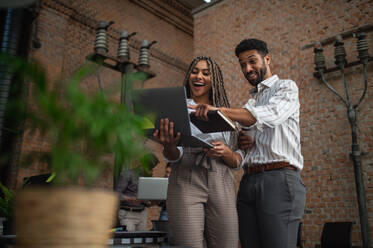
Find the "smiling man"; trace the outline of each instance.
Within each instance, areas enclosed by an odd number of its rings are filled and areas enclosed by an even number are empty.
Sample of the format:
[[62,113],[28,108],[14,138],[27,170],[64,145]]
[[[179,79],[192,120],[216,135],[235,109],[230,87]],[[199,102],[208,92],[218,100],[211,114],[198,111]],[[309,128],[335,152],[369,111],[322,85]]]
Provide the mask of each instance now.
[[200,104],[194,107],[196,111],[196,116],[202,119],[207,119],[207,111],[212,110],[219,110],[233,120],[238,122],[243,126],[254,131],[252,135],[255,145],[251,147],[244,147],[251,142],[249,137],[240,136],[240,149],[247,149],[247,154],[244,160],[244,175],[241,181],[237,199],[237,207],[239,219],[239,231],[242,248],[279,248],[296,247],[297,233],[299,222],[303,215],[305,204],[306,190],[299,174],[303,167],[303,158],[301,154],[299,119],[299,109],[298,88],[294,81],[281,79],[276,75],[272,75],[270,67],[271,60],[266,43],[257,39],[245,39],[237,45],[235,52],[243,74],[250,84],[255,87],[252,91],[252,96],[242,108],[219,108],[204,104]]

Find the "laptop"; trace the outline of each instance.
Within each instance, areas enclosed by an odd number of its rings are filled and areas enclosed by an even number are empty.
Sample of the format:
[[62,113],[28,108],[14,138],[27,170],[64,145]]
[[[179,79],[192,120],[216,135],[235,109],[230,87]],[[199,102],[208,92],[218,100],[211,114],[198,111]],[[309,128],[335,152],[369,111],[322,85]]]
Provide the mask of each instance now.
[[167,196],[168,182],[168,178],[152,177],[139,177],[138,184],[138,186],[137,199],[144,200],[166,200]]
[[145,132],[149,138],[153,138],[152,135],[155,129],[159,129],[160,125],[160,118],[167,118],[175,123],[175,134],[180,131],[181,137],[180,146],[189,147],[198,147],[211,148],[214,146],[201,137],[207,136],[203,133],[199,136],[192,135],[190,123],[190,117],[188,113],[186,98],[186,91],[184,87],[169,87],[165,88],[157,88],[137,90],[134,91],[133,100],[133,104],[134,112],[139,115],[144,117],[147,120],[148,124]]

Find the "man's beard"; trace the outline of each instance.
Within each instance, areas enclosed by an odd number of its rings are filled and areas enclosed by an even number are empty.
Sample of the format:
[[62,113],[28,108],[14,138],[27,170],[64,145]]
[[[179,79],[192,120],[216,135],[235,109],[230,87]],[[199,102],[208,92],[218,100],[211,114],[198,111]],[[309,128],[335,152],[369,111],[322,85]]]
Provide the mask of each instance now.
[[[246,74],[246,78],[249,82],[251,85],[256,87],[259,83],[263,81],[265,74],[266,76],[267,68],[265,66],[264,61],[263,64],[261,68],[259,70],[258,77],[254,80],[250,80],[249,78],[249,74],[250,73]],[[256,70],[255,72],[257,72]]]

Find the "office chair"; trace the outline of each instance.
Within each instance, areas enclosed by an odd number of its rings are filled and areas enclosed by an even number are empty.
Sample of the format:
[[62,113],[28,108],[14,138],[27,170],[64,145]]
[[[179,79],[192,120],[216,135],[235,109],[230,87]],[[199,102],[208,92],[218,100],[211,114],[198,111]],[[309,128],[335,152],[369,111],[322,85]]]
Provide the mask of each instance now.
[[352,222],[329,222],[324,224],[321,239],[321,248],[332,248],[336,247],[341,248],[351,248],[352,246]]

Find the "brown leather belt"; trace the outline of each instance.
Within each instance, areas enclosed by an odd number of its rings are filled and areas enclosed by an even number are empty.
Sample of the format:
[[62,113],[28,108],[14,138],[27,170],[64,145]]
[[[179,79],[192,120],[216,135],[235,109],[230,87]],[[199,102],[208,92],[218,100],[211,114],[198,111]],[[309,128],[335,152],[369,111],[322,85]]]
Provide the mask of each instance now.
[[119,208],[126,210],[126,211],[135,212],[141,212],[145,209],[143,208],[138,208],[123,206],[122,206]]
[[297,168],[295,166],[291,165],[287,162],[272,162],[274,163],[258,164],[253,164],[249,167],[244,167],[244,169],[245,173],[249,174],[258,173],[266,171],[276,170],[285,169],[293,170],[297,170]]

